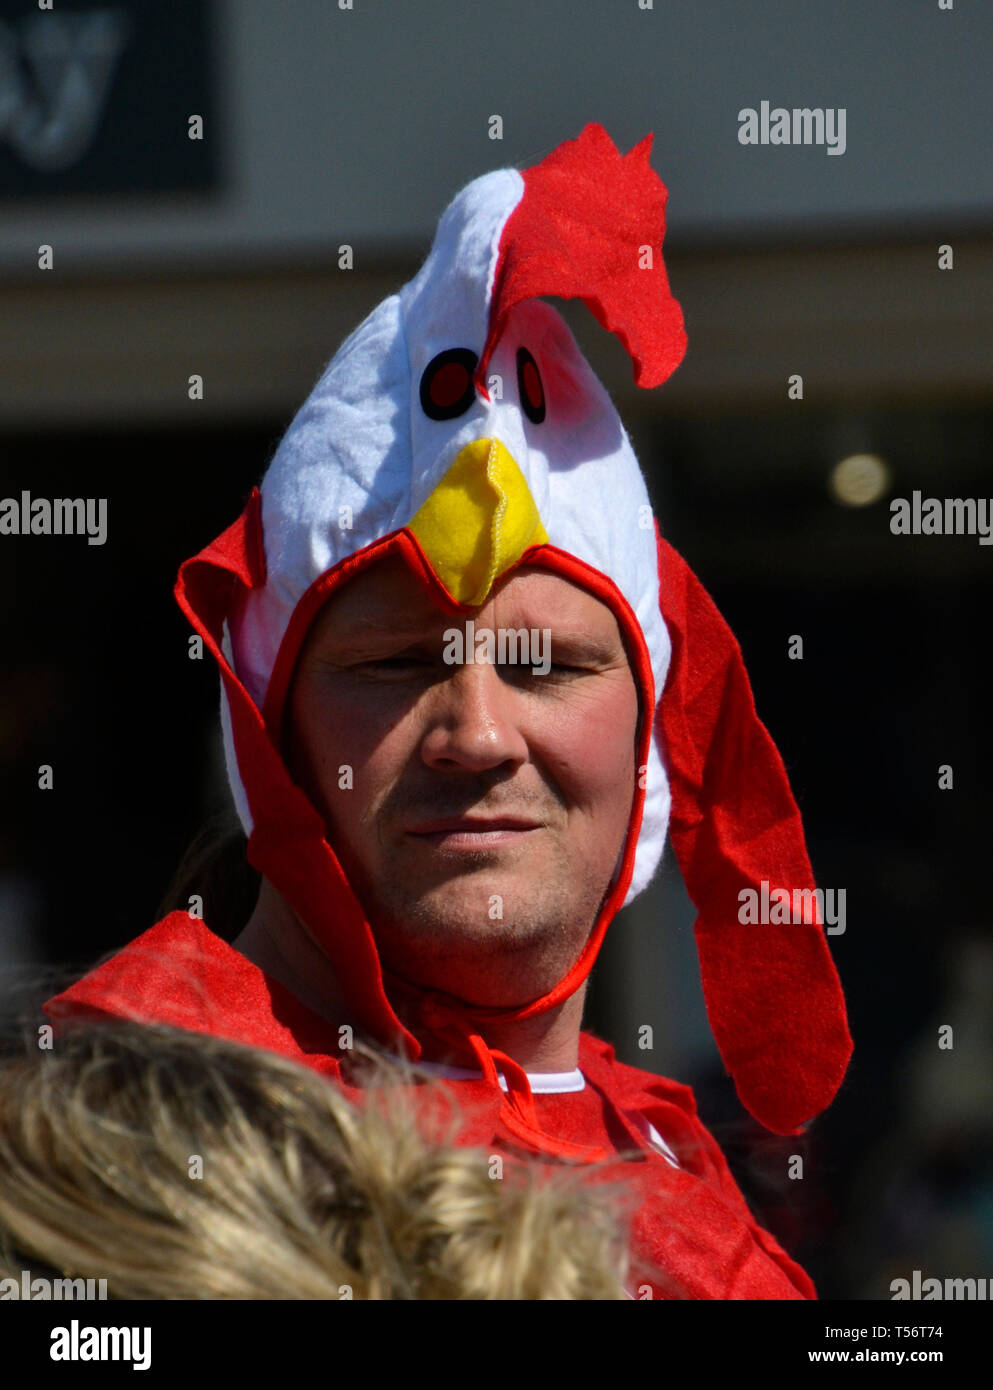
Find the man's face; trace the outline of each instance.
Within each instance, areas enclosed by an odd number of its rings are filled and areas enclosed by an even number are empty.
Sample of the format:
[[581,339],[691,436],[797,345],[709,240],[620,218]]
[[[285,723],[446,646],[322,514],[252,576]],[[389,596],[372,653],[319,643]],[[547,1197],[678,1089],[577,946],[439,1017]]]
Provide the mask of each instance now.
[[544,675],[525,665],[445,662],[445,631],[465,631],[465,616],[452,617],[433,605],[401,559],[392,556],[372,564],[332,596],[313,625],[298,662],[288,704],[288,761],[292,772],[325,817],[330,841],[367,914],[385,967],[405,978],[479,1004],[513,1006],[529,1002],[551,989],[578,958],[602,904],[623,844],[632,808],[639,699],[618,625],[607,606],[566,579],[530,566],[515,570],[472,617],[477,633],[485,629],[550,629],[551,667]]

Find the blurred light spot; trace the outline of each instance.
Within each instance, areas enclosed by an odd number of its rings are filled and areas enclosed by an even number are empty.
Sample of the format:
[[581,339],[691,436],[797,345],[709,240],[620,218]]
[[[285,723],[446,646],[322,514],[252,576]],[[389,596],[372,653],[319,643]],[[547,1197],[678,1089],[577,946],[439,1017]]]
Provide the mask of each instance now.
[[890,483],[890,470],[882,459],[873,454],[856,454],[847,457],[837,463],[830,476],[829,485],[832,496],[842,505],[857,507],[869,505],[879,500],[888,490]]

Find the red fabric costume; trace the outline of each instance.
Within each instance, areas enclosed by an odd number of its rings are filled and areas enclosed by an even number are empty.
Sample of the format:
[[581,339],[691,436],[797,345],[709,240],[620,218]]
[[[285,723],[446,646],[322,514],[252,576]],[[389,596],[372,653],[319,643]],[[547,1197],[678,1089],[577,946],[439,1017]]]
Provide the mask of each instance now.
[[[579,1066],[587,1082],[583,1092],[534,1096],[535,1109],[542,1128],[572,1143],[629,1155],[623,1162],[603,1166],[604,1181],[621,1179],[635,1189],[638,1208],[632,1227],[632,1275],[628,1288],[635,1298],[750,1299],[807,1299],[816,1297],[811,1279],[752,1218],[717,1144],[698,1119],[690,1088],[617,1062],[611,1046],[587,1033],[580,1034]],[[91,1015],[163,1023],[269,1049],[338,1081],[353,1098],[361,1097],[343,1078],[338,1031],[186,912],[174,912],[45,1007],[53,1019]],[[499,1097],[485,1080],[446,1080],[467,1120],[459,1142],[511,1155],[519,1151],[518,1142],[501,1124]],[[677,1170],[649,1137],[651,1125],[680,1160]]]
[[[632,354],[638,385],[657,386],[676,368],[686,348],[681,316],[661,259],[666,191],[648,164],[650,137],[622,157],[601,127],[592,125],[529,171],[503,170],[470,183],[443,216],[431,254],[417,278],[377,308],[342,347],[292,425],[240,519],[180,570],[176,598],[219,666],[229,778],[248,839],[248,857],[304,921],[332,964],[358,1031],[417,1060],[424,1035],[460,1040],[480,1062],[479,1080],[448,1080],[471,1114],[463,1140],[521,1156],[586,1161],[627,1153],[620,1169],[641,1200],[634,1227],[637,1288],[667,1298],[814,1298],[811,1281],[754,1222],[686,1087],[617,1063],[609,1045],[581,1034],[582,1091],[536,1095],[519,1063],[486,1043],[487,1024],[531,1018],[561,1004],[585,982],[613,915],[648,884],[668,830],[698,916],[696,932],[709,1019],[743,1105],[770,1130],[790,1135],[831,1102],[852,1051],[840,987],[819,920],[744,924],[736,910],[743,889],[814,889],[800,819],[779,754],[757,717],[738,645],[691,569],[645,519],[648,493],[620,421],[561,320],[540,295],[578,296]],[[398,555],[439,609],[471,617],[498,581],[521,563],[544,567],[584,587],[612,610],[625,640],[642,703],[631,814],[624,848],[585,946],[567,975],[546,995],[516,1009],[480,1008],[385,975],[366,914],[341,868],[322,818],[288,773],[282,754],[283,714],[302,641],[335,588],[385,555]],[[276,1050],[348,1085],[347,1062],[335,1030],[187,913],[174,913],[45,1007],[54,1019],[90,1012],[168,1023]],[[415,1009],[405,1027],[393,1006],[401,998]]]

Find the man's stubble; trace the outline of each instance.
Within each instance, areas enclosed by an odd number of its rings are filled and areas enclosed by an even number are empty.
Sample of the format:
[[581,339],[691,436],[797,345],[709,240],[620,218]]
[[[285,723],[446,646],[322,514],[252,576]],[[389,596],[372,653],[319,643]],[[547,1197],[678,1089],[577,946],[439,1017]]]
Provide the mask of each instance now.
[[551,845],[544,871],[531,874],[527,886],[516,885],[504,851],[483,850],[461,854],[456,868],[419,892],[412,892],[410,876],[387,861],[375,884],[369,883],[357,864],[351,880],[365,909],[385,969],[413,983],[446,991],[473,1003],[520,1005],[541,997],[566,975],[582,951],[604,899],[607,886],[573,864],[564,843]]

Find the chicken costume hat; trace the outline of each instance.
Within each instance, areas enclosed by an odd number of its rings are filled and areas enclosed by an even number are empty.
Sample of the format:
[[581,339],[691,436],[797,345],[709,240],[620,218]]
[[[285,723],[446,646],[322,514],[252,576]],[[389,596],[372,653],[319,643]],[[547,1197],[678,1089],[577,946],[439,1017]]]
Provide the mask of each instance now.
[[[508,1083],[501,1117],[521,1140],[540,1151],[569,1152],[538,1126],[525,1072],[484,1042],[487,1021],[528,1018],[561,1004],[587,978],[611,918],[649,884],[668,831],[698,915],[696,935],[708,1014],[720,1052],[747,1110],[776,1133],[790,1133],[827,1106],[840,1084],[851,1049],[839,982],[820,923],[755,926],[738,922],[739,892],[766,883],[792,890],[814,888],[799,816],[780,757],[757,716],[737,643],[698,580],[656,530],[642,474],[620,419],[560,315],[538,296],[579,297],[628,350],[641,388],[662,384],[682,361],[687,338],[662,260],[666,190],[649,165],[650,135],[623,157],[600,125],[591,124],[531,169],[495,171],[468,184],[444,212],[428,258],[415,278],[381,303],[345,341],[292,423],[239,521],[180,570],[176,598],[220,665],[227,768],[252,863],[283,895],[327,953],[360,1027],[417,1059],[419,1030],[469,1043],[489,1081]],[[637,778],[626,842],[598,917],[579,960],[551,992],[519,1009],[478,1008],[435,993],[420,995],[419,1027],[402,1024],[390,1001],[411,988],[384,976],[371,929],[328,840],[323,819],[286,770],[280,735],[290,682],[305,637],[329,595],[366,565],[388,554],[400,555],[439,607],[469,618],[516,564],[536,564],[577,583],[610,607],[624,635],[642,700]]]

